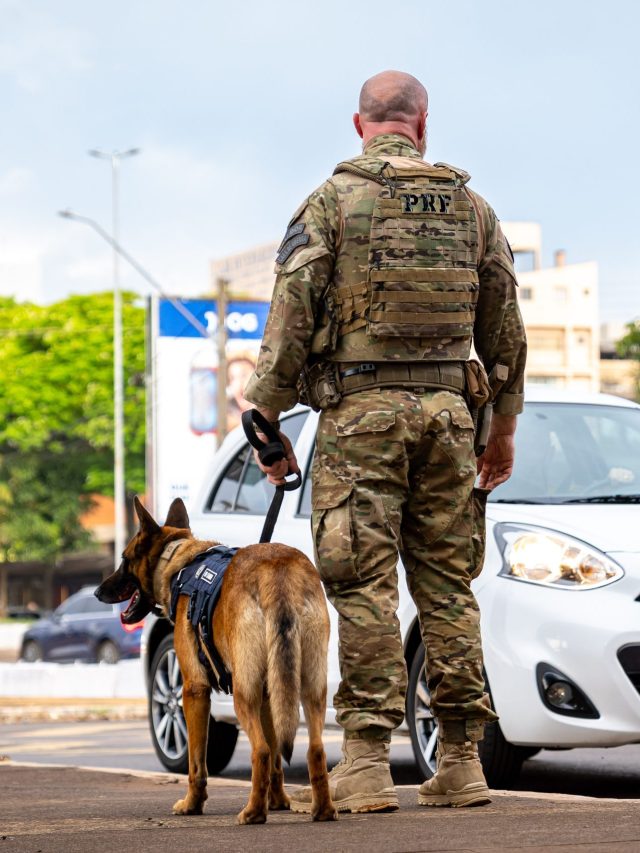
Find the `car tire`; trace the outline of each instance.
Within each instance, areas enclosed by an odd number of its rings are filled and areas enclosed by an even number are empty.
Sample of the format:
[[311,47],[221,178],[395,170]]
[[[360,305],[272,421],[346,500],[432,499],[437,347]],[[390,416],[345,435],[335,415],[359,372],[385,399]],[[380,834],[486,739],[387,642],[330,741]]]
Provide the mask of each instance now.
[[[419,769],[425,778],[431,778],[436,769],[437,723],[431,712],[429,692],[426,683],[424,646],[420,644],[414,654],[409,671],[409,680],[406,705],[406,715],[415,759]],[[484,740],[479,743],[479,752],[487,782],[491,788],[507,789],[517,781],[523,761],[538,751],[533,747],[518,747],[511,744],[505,739],[498,722],[486,726]]]
[[96,653],[96,659],[98,663],[115,664],[120,660],[120,652],[117,646],[111,641],[107,640],[101,642],[98,646]]
[[[153,658],[149,674],[149,720],[152,743],[159,760],[168,771],[179,773],[188,773],[187,729],[182,706],[182,678],[173,644],[173,635],[169,634],[161,641]],[[238,729],[233,725],[217,721],[211,716],[209,727],[207,747],[207,769],[211,776],[223,771],[233,756],[238,736]]]
[[536,752],[526,748],[514,746],[505,739],[498,721],[485,726],[484,739],[478,744],[480,757],[487,782],[490,788],[503,789],[510,789],[517,782],[523,762],[529,757]]
[[20,657],[24,662],[34,663],[43,659],[43,650],[39,643],[34,640],[28,640],[23,645]]

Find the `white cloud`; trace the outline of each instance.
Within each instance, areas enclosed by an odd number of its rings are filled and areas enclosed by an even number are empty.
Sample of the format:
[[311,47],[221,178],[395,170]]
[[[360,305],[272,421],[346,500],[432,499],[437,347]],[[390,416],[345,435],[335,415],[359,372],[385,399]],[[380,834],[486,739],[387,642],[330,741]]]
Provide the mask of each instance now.
[[76,73],[85,71],[91,68],[89,37],[78,29],[58,24],[51,16],[34,8],[33,4],[14,2],[0,3],[0,12],[3,22],[3,35],[0,39],[0,72],[12,76],[19,87],[32,94],[42,91],[50,77],[60,71]]
[[35,173],[31,170],[20,167],[14,167],[9,169],[0,175],[0,197],[9,197],[27,192],[35,188],[37,184]]

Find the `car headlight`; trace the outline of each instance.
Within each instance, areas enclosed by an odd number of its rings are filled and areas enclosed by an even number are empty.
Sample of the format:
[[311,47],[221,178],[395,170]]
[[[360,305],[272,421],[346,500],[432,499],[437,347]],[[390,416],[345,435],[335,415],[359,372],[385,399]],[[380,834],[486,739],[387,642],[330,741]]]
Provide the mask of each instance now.
[[584,590],[598,588],[620,579],[624,574],[623,568],[601,552],[587,544],[562,533],[532,526],[502,523],[495,526],[494,533],[503,558],[503,567],[499,574],[509,578],[549,587],[573,590]]

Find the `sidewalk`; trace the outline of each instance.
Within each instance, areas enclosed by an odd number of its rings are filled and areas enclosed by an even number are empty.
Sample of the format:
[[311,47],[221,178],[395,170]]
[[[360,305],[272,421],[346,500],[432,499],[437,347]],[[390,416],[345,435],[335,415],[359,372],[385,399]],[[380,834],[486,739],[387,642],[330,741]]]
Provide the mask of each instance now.
[[156,853],[173,853],[177,850],[200,851],[282,851],[313,853],[364,851],[368,853],[404,853],[458,851],[465,853],[552,851],[556,853],[600,852],[635,853],[640,849],[640,800],[603,800],[565,796],[496,792],[491,806],[475,809],[425,809],[417,806],[415,786],[399,787],[401,809],[393,814],[343,815],[337,823],[315,824],[306,816],[283,812],[271,813],[265,826],[237,827],[235,817],[246,802],[249,783],[209,779],[209,799],[203,816],[177,817],[170,812],[173,802],[183,795],[186,778],[161,774],[28,765],[0,761],[0,785],[3,792],[0,838],[13,853],[98,853],[105,850],[152,850]]
[[79,698],[59,697],[59,698],[0,696],[0,723],[26,723],[48,721],[127,720],[139,720],[147,718],[148,703],[146,698]]

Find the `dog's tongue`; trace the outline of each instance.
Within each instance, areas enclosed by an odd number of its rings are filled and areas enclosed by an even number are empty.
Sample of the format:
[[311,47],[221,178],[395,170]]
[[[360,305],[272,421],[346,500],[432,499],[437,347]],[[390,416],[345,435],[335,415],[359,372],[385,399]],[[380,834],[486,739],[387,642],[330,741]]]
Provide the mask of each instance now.
[[131,600],[128,607],[122,611],[121,617],[123,622],[132,614],[140,600],[140,592],[136,590],[131,597]]
[[128,608],[120,613],[120,621],[126,625],[130,625],[134,622],[138,622],[146,616],[151,609],[142,598],[139,590],[136,590],[131,597]]

